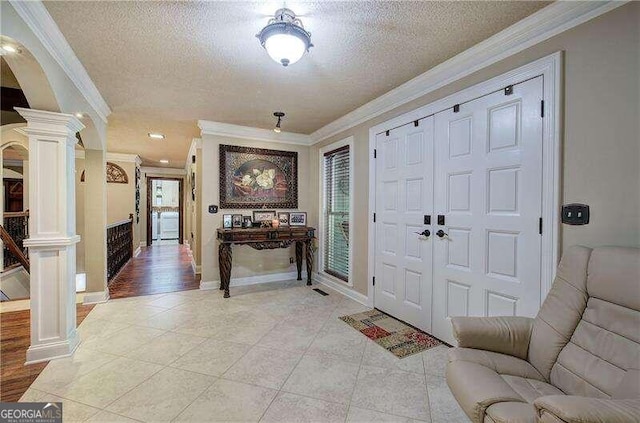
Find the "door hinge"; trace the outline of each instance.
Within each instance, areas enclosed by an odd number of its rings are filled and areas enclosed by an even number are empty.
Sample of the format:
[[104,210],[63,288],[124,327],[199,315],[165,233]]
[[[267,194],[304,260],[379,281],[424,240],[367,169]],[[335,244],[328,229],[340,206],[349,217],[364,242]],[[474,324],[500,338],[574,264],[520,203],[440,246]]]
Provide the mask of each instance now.
[[374,159],[377,158],[377,149],[374,149],[373,155]]
[[542,235],[543,231],[543,219],[541,216],[539,219],[539,234]]
[[418,127],[419,125],[419,120],[415,120],[414,123],[414,127]]
[[455,104],[453,107],[453,111],[454,113],[458,113],[460,110],[460,106],[459,104]]
[[375,286],[376,279],[374,275],[373,280],[373,286]]
[[504,93],[505,95],[509,95],[513,94],[513,85],[510,85],[504,88]]
[[543,119],[544,117],[544,104],[545,104],[544,100],[541,100],[540,108],[541,106],[540,115]]
[[373,213],[373,221],[375,224],[376,220],[376,213]]
[[388,130],[385,132],[386,136],[389,136],[390,134],[390,130]]

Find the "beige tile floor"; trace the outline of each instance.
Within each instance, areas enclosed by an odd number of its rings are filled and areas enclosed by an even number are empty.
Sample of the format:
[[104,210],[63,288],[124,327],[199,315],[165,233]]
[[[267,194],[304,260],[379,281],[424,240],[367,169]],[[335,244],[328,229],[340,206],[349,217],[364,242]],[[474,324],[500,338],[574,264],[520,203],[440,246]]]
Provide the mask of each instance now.
[[83,342],[73,357],[51,361],[20,401],[63,401],[64,421],[125,422],[138,421],[221,422],[469,422],[449,392],[444,377],[446,346],[440,346],[400,360],[338,319],[342,315],[365,311],[365,307],[328,289],[329,296],[324,297],[295,281],[233,289],[231,299],[223,299],[220,291],[192,291],[113,300],[95,307],[78,329]]

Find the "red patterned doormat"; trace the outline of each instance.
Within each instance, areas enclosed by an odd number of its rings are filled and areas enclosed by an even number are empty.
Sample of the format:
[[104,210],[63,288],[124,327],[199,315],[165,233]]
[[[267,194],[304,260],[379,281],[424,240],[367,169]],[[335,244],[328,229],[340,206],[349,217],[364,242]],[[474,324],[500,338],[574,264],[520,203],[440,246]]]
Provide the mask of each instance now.
[[396,319],[376,309],[342,317],[339,318],[399,358],[415,354],[442,344],[443,343],[430,335]]

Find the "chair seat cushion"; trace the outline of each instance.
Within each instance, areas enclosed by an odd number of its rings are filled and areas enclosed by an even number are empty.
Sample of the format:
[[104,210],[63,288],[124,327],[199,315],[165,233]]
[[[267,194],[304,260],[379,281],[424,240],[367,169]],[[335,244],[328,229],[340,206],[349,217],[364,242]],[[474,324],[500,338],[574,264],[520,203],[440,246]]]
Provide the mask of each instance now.
[[532,404],[538,397],[548,395],[564,395],[561,391],[545,382],[540,374],[526,361],[513,357],[497,353],[463,348],[454,348],[449,351],[449,361],[447,365],[447,381],[453,394],[465,412],[473,422],[494,422],[527,423],[536,421],[536,412]]

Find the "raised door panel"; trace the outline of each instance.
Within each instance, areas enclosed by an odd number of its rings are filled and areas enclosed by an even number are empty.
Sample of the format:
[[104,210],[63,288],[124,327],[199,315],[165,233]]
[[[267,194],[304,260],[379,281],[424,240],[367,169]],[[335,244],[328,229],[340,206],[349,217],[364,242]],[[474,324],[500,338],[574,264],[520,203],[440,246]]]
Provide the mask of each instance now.
[[[535,315],[539,307],[541,254],[538,221],[541,212],[542,138],[542,119],[539,114],[539,106],[542,95],[542,76],[516,85],[511,96],[499,91],[461,105],[458,113],[450,109],[435,115],[436,170],[435,204],[436,214],[444,214],[446,224],[433,229],[441,229],[449,235],[434,240],[434,308],[433,325],[435,335],[449,342],[454,342],[449,318],[455,315]],[[468,147],[464,140],[470,140]]]
[[375,307],[425,330],[430,330],[431,305],[432,261],[431,239],[419,235],[427,227],[423,222],[425,214],[432,214],[433,190],[433,133],[432,118],[420,122],[418,126],[411,124],[378,135],[376,142],[377,155],[376,164],[376,259]]

